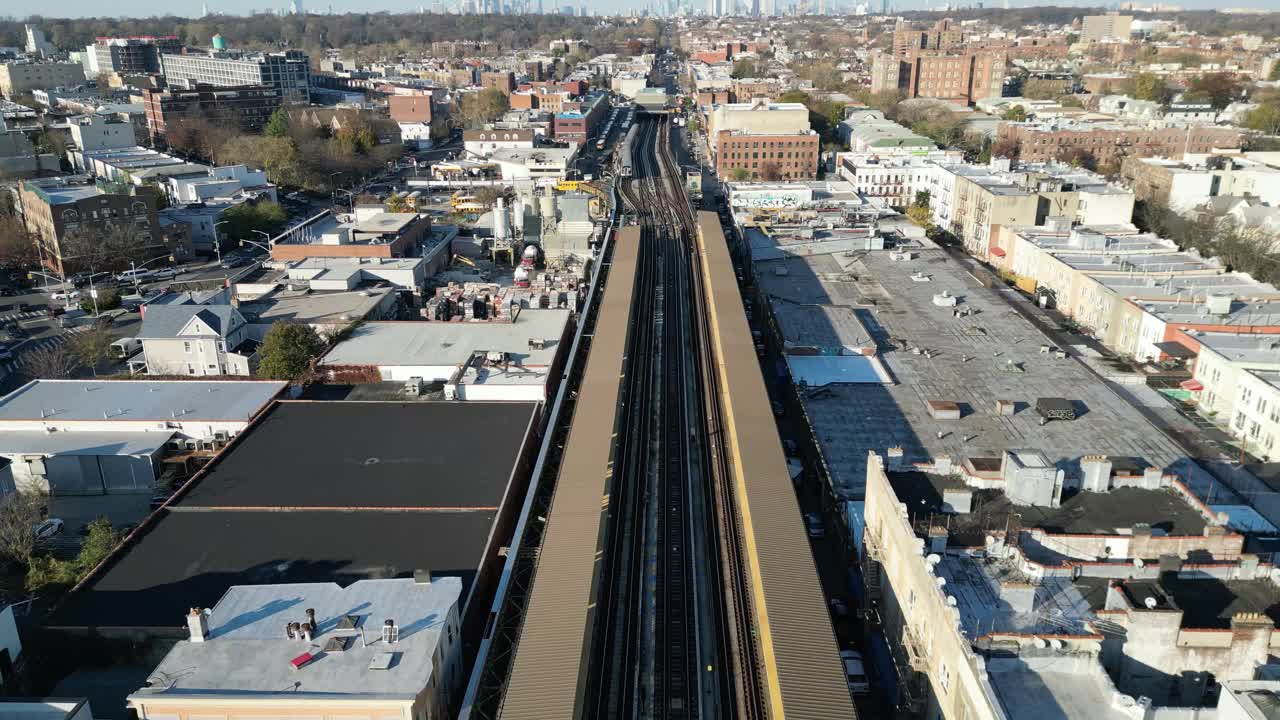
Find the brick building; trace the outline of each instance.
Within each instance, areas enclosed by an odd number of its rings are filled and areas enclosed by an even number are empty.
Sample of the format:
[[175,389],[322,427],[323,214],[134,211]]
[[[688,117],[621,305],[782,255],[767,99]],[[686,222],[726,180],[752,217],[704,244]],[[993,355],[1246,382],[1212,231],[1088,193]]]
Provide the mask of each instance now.
[[1005,78],[1006,54],[1002,49],[964,51],[914,50],[898,56],[880,52],[874,58],[872,68],[872,92],[902,92],[909,98],[921,97],[942,99],[971,104],[984,98],[1000,96]]
[[919,50],[947,50],[958,47],[964,43],[964,33],[949,17],[935,23],[931,28],[923,29],[911,23],[900,20],[893,31],[893,48],[894,54],[900,55]]
[[502,91],[504,95],[509,95],[515,90],[516,86],[514,73],[507,71],[501,71],[497,72],[487,72],[481,73],[480,80],[480,85],[485,88],[497,88]]
[[816,176],[819,156],[820,138],[814,131],[784,134],[764,134],[744,133],[725,130],[716,134],[716,175],[722,179],[733,179],[736,169],[746,171],[751,179],[775,180],[811,179]]
[[255,132],[262,129],[271,115],[281,104],[281,98],[275,89],[264,85],[253,85],[222,87],[201,84],[190,90],[174,86],[164,90],[148,89],[143,90],[143,102],[148,133],[153,144],[161,143],[170,125],[176,122],[198,120],[220,123],[236,123],[242,130]]
[[1239,129],[1229,127],[1195,126],[1184,128],[1152,128],[1114,124],[1084,124],[1062,128],[1010,122],[1000,124],[996,141],[1017,143],[1019,159],[1024,162],[1042,162],[1057,159],[1076,150],[1083,150],[1092,154],[1098,165],[1117,163],[1129,156],[1149,157],[1158,156],[1180,159],[1186,153],[1207,153],[1216,148],[1238,148],[1245,133]]
[[81,233],[90,234],[103,232],[112,226],[129,232],[142,248],[154,246],[156,256],[173,249],[165,247],[157,215],[157,199],[149,189],[129,187],[99,187],[85,176],[49,178],[24,182],[18,194],[27,231],[36,239],[41,264],[50,271],[59,274],[64,274],[64,244],[71,237]]

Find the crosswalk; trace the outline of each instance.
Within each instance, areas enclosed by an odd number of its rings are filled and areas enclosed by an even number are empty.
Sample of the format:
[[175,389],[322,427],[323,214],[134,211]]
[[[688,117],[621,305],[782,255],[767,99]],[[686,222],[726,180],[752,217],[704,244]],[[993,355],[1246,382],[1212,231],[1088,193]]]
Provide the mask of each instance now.
[[0,323],[6,323],[39,318],[42,319],[49,317],[48,311],[42,308],[38,310],[31,310],[19,312],[8,312],[0,314]]
[[18,372],[23,369],[31,353],[52,348],[65,343],[72,335],[87,331],[90,327],[86,326],[76,326],[64,329],[62,333],[24,341],[20,345],[16,346],[12,358],[0,363],[0,372],[7,374]]

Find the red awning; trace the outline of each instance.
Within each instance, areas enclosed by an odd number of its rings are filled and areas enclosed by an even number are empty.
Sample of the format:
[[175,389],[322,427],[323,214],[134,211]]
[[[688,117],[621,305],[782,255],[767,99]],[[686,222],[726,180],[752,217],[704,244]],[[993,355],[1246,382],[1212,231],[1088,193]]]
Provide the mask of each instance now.
[[1180,386],[1182,389],[1194,392],[1202,391],[1204,387],[1203,383],[1195,379],[1181,381]]
[[1005,257],[1006,254],[1003,248],[997,247],[993,247],[989,250],[991,254],[997,257]]

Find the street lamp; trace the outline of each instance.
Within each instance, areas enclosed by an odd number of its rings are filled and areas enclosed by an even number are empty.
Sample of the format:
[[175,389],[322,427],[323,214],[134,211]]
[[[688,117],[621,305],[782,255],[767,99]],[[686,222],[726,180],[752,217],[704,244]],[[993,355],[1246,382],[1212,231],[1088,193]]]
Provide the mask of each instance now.
[[241,246],[247,245],[251,245],[265,250],[270,253],[271,247],[268,245],[251,240],[241,239],[239,242]]
[[214,233],[214,246],[218,263],[221,267],[222,259],[220,245],[221,247],[221,240],[219,236],[217,228],[221,225],[225,224],[230,221],[223,220],[214,223],[213,227]]
[[103,275],[110,275],[110,273],[105,271],[88,274],[88,278],[90,291],[90,296],[93,302],[94,312],[94,316],[97,317],[100,313],[97,298],[96,287],[95,289],[93,281],[95,277]]
[[147,267],[146,266],[159,260],[166,259],[172,262],[176,261],[173,255],[161,255],[144,262],[140,265],[131,260],[131,275],[134,285],[135,293],[139,293],[139,277],[136,270]]

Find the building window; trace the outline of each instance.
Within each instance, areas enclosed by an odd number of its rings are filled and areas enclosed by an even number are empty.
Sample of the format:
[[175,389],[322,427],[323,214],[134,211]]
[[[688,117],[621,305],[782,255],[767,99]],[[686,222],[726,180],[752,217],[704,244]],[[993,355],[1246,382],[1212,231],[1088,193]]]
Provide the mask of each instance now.
[[183,346],[184,344],[184,353],[192,353],[192,344],[188,341],[184,341]]

